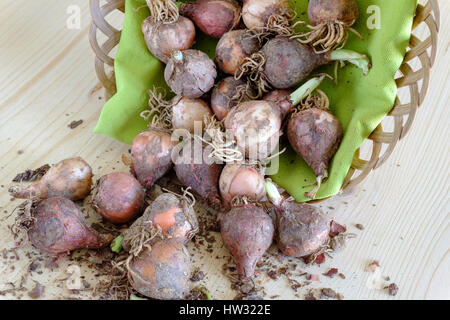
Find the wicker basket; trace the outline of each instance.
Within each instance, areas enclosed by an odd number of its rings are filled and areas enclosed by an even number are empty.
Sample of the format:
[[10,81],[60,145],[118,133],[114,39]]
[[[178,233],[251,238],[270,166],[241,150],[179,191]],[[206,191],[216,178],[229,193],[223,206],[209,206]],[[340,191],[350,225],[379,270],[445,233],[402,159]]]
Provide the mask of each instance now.
[[[399,140],[406,136],[411,126],[418,108],[424,102],[430,79],[430,70],[435,61],[437,49],[440,16],[439,11],[438,0],[428,0],[423,4],[418,4],[413,24],[413,33],[410,40],[409,47],[399,71],[399,76],[395,79],[399,91],[404,88],[409,91],[409,102],[401,103],[398,94],[393,108],[382,123],[393,122],[393,130],[388,132],[384,131],[381,123],[368,138],[365,144],[371,144],[371,150],[367,160],[361,159],[359,149],[355,152],[352,164],[343,184],[342,191],[351,189],[363,181],[371,171],[381,166],[390,156]],[[104,18],[116,9],[124,13],[125,0],[106,0],[105,4],[100,7],[100,0],[90,0],[92,19],[89,37],[91,45],[96,55],[95,68],[98,77],[105,89],[105,96],[108,100],[116,91],[114,72],[106,73],[108,68],[113,70],[114,58],[110,56],[113,50],[119,43],[121,31],[111,26]],[[429,36],[423,41],[414,35],[415,31],[424,23],[428,29]],[[98,30],[104,34],[107,39],[101,46],[98,42]],[[412,60],[417,57],[420,62],[420,67],[414,71]]]

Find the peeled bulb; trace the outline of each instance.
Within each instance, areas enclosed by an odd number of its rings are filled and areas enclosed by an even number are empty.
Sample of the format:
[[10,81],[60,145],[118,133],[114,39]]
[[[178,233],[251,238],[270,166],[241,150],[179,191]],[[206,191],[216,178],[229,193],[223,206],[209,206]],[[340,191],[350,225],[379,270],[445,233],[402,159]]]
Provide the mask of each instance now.
[[252,200],[258,201],[263,198],[265,194],[264,181],[264,176],[254,168],[248,165],[236,163],[228,163],[222,171],[219,182],[220,192],[223,200],[230,206],[234,197],[246,197]]
[[206,116],[208,118],[212,116],[213,114],[207,103],[200,99],[193,99],[182,97],[172,108],[172,125],[173,129],[186,129],[193,134],[196,127],[201,129],[203,126],[203,122]]

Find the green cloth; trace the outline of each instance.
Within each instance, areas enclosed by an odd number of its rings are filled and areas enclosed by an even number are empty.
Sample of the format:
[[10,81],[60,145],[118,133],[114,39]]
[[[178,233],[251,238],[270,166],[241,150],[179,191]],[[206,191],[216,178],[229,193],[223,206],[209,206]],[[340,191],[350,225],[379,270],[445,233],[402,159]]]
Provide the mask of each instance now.
[[[373,66],[367,77],[362,75],[361,70],[350,64],[339,70],[339,83],[336,87],[331,81],[327,80],[319,87],[329,96],[331,112],[337,116],[344,128],[344,136],[341,144],[330,164],[329,175],[317,194],[317,199],[335,195],[340,189],[351,164],[355,152],[391,109],[394,103],[397,88],[393,77],[401,64],[410,38],[412,22],[418,0],[357,0],[360,16],[354,27],[366,39],[362,41],[351,33],[345,48],[366,54],[370,57]],[[100,118],[94,131],[111,137],[130,145],[134,137],[148,125],[139,115],[146,107],[148,100],[147,90],[156,86],[166,87],[163,74],[165,66],[149,54],[141,30],[141,23],[149,14],[148,9],[132,10],[145,4],[145,0],[127,0],[123,30],[115,61],[115,69],[118,93],[111,98],[104,106]],[[286,152],[280,156],[280,168],[277,174],[273,175],[272,179],[291,194],[298,201],[306,201],[304,193],[310,190],[315,180],[314,172],[289,147]],[[216,40],[201,35],[199,30],[195,47],[207,53],[210,57],[214,56]],[[366,11],[372,4],[379,8],[381,28],[368,30],[367,19],[374,14]],[[296,0],[299,19],[307,20],[307,0]],[[318,70],[333,74],[333,66],[328,66]]]

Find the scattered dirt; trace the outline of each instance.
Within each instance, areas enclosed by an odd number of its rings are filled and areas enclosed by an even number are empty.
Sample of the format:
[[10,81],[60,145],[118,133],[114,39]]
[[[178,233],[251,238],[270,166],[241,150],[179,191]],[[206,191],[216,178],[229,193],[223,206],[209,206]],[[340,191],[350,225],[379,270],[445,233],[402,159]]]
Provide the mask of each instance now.
[[[222,272],[229,279],[231,288],[237,293],[234,299],[244,300],[275,299],[281,297],[277,294],[267,294],[264,288],[266,281],[286,281],[297,299],[343,299],[342,295],[329,288],[315,289],[303,296],[306,290],[312,290],[310,286],[313,282],[317,285],[320,281],[318,273],[333,279],[338,274],[341,279],[345,279],[344,275],[338,272],[338,268],[331,268],[320,271],[316,274],[306,272],[302,269],[312,263],[319,265],[325,261],[325,253],[329,256],[328,252],[322,252],[314,256],[314,260],[304,262],[300,259],[295,259],[281,254],[276,246],[272,246],[257,265],[255,279],[244,281],[239,280],[234,262],[230,256],[219,256],[215,250],[221,242],[217,243],[217,232],[220,231],[216,212],[210,210],[206,211],[199,209],[205,206],[202,200],[197,198],[195,209],[197,213],[199,222],[199,232],[192,240],[191,249],[200,251],[205,254],[214,253],[216,259],[228,261],[223,265]],[[127,253],[115,254],[108,248],[100,250],[77,250],[67,256],[56,259],[46,259],[39,255],[26,257],[30,262],[27,275],[43,274],[46,268],[54,270],[58,268],[58,262],[75,262],[94,271],[95,279],[82,279],[80,289],[69,290],[68,295],[60,298],[65,299],[72,299],[84,292],[88,292],[93,299],[108,300],[127,300],[131,298],[146,298],[139,294],[129,285],[126,272],[115,266],[126,257]],[[160,180],[156,186],[147,192],[147,201],[151,202],[161,193],[163,188],[182,194],[180,183],[170,174]],[[21,294],[30,296],[34,300],[44,295],[45,287],[37,282],[32,290],[26,289],[23,282],[0,291],[0,295],[13,294],[17,297]],[[93,223],[91,227],[100,232],[118,235],[126,229],[129,225],[116,226],[104,221],[100,223]],[[214,299],[205,287],[195,287],[186,299],[197,300]],[[38,179],[45,169],[44,166],[35,170],[28,170],[17,177],[18,181],[27,181],[27,179]],[[193,271],[190,279],[193,283],[205,280],[206,276],[203,271],[198,269]],[[2,250],[0,254],[0,258],[15,259],[15,252]],[[346,230],[345,226],[335,223],[331,226],[337,234]],[[90,210],[87,205],[83,211],[85,215],[89,215]],[[64,286],[66,278],[61,280],[60,287]],[[122,160],[125,164],[128,158],[125,154]],[[84,204],[89,204],[89,199]]]
[[396,296],[398,292],[399,288],[398,287],[395,283],[392,283],[388,286],[384,288],[387,289],[389,293],[389,295],[394,296]]
[[358,223],[359,224],[355,224],[355,227],[360,230],[364,230],[364,226],[363,225]]
[[338,273],[338,269],[336,268],[332,268],[328,270],[328,272],[322,274],[325,276],[332,278]]
[[211,298],[208,290],[204,287],[196,287],[191,290],[189,294],[186,298],[186,300],[208,300]]
[[197,282],[203,280],[205,276],[203,272],[198,270],[195,270],[193,273],[193,274],[190,279],[193,282]]
[[366,270],[366,271],[371,272],[373,273],[379,266],[380,268],[380,265],[378,261],[377,260],[373,260],[372,262],[367,265]]
[[344,296],[330,288],[311,288],[313,289],[309,289],[304,297],[305,300],[317,300],[332,299],[343,300]]
[[71,129],[75,129],[76,128],[83,123],[83,120],[76,120],[78,121],[73,121],[67,126]]
[[41,297],[45,289],[45,287],[40,284],[36,282],[36,284],[34,288],[30,291],[28,292],[28,296],[32,298],[33,299],[37,299]]
[[329,288],[322,288],[321,291],[321,295],[325,296],[323,297],[331,298],[335,298],[337,294],[333,289]]

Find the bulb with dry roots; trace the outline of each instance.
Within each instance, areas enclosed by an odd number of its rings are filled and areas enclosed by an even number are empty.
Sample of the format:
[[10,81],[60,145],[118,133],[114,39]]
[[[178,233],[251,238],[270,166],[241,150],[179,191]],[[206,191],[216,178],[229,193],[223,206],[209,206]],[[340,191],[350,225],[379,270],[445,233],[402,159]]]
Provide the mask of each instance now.
[[150,129],[139,134],[134,139],[131,150],[131,158],[132,160],[131,171],[144,188],[149,189],[156,181],[167,173],[173,166],[171,155],[172,150],[177,143],[176,141],[172,141],[171,135],[165,130],[154,128],[150,128]]
[[33,198],[44,199],[54,197],[63,197],[74,201],[83,199],[91,192],[92,178],[92,168],[80,157],[76,157],[63,160],[52,166],[40,180],[25,188],[19,188],[15,187],[10,189],[11,194],[16,198],[33,199]]
[[289,4],[289,0],[244,0],[242,11],[242,18],[244,23],[248,29],[255,30],[262,30],[266,28],[271,17],[275,17],[288,18],[292,15],[291,10]]
[[210,150],[200,139],[194,138],[179,145],[182,150],[176,150],[178,153],[174,155],[176,160],[174,168],[178,179],[179,179],[182,184],[190,188],[204,199],[208,205],[215,209],[219,209],[221,205],[221,199],[219,195],[218,185],[219,179],[223,166],[217,163],[213,158],[208,156],[211,154]]
[[[326,178],[329,161],[336,151],[342,138],[342,127],[340,123],[328,110],[329,100],[322,91],[318,90],[319,95],[313,93],[326,76],[311,78],[288,96],[279,93],[275,93],[265,101],[250,101],[236,106],[227,116],[225,120],[225,127],[232,133],[238,148],[249,158],[255,160],[263,160],[273,151],[272,147],[277,145],[281,131],[281,123],[284,116],[288,113],[294,111],[293,115],[289,118],[287,132],[289,141],[292,147],[313,169],[317,177],[317,186],[306,195],[314,199],[322,181]],[[261,154],[261,149],[269,152]],[[298,110],[293,109],[300,103]],[[258,148],[258,152],[253,149],[249,147]]]
[[105,219],[114,223],[126,223],[142,212],[145,202],[145,193],[143,188],[137,179],[129,173],[121,172],[115,172],[103,176],[99,179],[94,189],[92,199],[92,207]]
[[260,40],[253,33],[248,30],[233,30],[224,34],[220,39],[216,47],[216,55],[215,60],[219,69],[228,74],[234,75],[246,58],[250,57],[254,53],[258,51],[261,47]]
[[210,108],[206,102],[201,99],[192,99],[183,97],[172,107],[172,121],[173,129],[185,129],[192,133],[195,131],[196,123],[202,127],[203,120],[207,117],[211,117],[213,114]]
[[233,0],[197,0],[194,2],[181,3],[180,10],[181,14],[193,20],[197,27],[208,36],[219,39],[227,32],[237,26],[240,20],[241,8],[237,2]]
[[16,227],[27,231],[29,239],[32,245],[44,253],[54,256],[74,250],[84,248],[101,248],[107,246],[111,241],[113,236],[105,234],[99,234],[88,226],[83,214],[79,208],[70,199],[58,197],[53,197],[36,202],[31,205],[26,206],[25,211],[20,215],[16,221]]
[[182,51],[173,51],[171,57],[166,66],[164,74],[166,82],[173,92],[178,95],[190,98],[199,98],[211,90],[214,85],[215,79],[217,75],[216,67],[213,61],[204,53],[198,50],[189,49]]
[[272,243],[274,234],[274,226],[272,220],[262,207],[251,204],[247,204],[234,207],[228,212],[221,215],[220,219],[221,235],[225,246],[230,252],[233,257],[236,264],[238,273],[242,279],[250,278],[254,276],[255,268],[257,263]]
[[148,48],[152,55],[164,63],[167,63],[173,50],[185,50],[191,48],[194,43],[196,34],[195,27],[192,21],[187,18],[180,16],[178,7],[174,1],[170,0],[147,0],[147,5],[150,10],[150,16],[143,21],[142,26],[142,31]]
[[155,243],[151,248],[145,248],[140,254],[129,261],[127,266],[129,282],[136,291],[150,298],[164,300],[183,299],[189,292],[191,265],[189,254],[183,244],[175,239],[167,239]]
[[173,193],[167,192],[160,195],[148,206],[143,215],[136,220],[129,229],[123,233],[120,243],[124,250],[136,256],[144,248],[164,239],[172,238],[184,243],[191,239],[198,231],[198,223],[196,214],[193,208],[194,203],[194,199],[186,189],[184,195],[178,195]]
[[359,33],[351,27],[356,21],[359,15],[358,6],[355,0],[336,0],[332,1],[324,0],[309,0],[308,11],[308,17],[311,24],[308,28],[311,31],[301,34],[293,36],[303,43],[312,45],[317,53],[321,53],[344,47],[348,37],[348,29],[355,34],[361,39],[363,39]]
[[143,21],[142,30],[148,48],[152,55],[164,63],[169,61],[171,54],[174,50],[187,50],[193,46],[195,39],[195,26],[190,19],[180,16],[176,22],[170,23],[162,23],[156,20],[151,16]]
[[[311,108],[315,106],[324,109],[328,108],[328,100],[323,93],[319,98],[310,95],[320,84],[326,75],[310,79],[288,96],[281,100],[275,99],[278,102],[266,101],[250,101],[242,103],[231,110],[224,121],[226,129],[231,132],[237,147],[249,160],[263,160],[269,157],[273,152],[279,142],[279,138],[282,134],[281,125],[284,116],[300,103],[302,109]],[[293,130],[289,131],[291,136],[289,140],[294,149],[298,152],[298,145],[292,145],[304,138],[300,132],[296,138],[294,131],[298,128],[292,123]],[[307,160],[318,155],[306,153],[304,158],[306,162]],[[295,115],[288,121],[301,121],[299,116]],[[323,146],[311,146],[311,148],[326,148]],[[323,176],[318,179],[319,185],[324,176]],[[340,137],[341,133],[337,130],[336,135]],[[333,156],[335,150],[329,153]],[[299,153],[302,157],[304,153]]]
[[231,132],[236,142],[238,148],[248,159],[255,160],[262,160],[270,156],[279,143],[279,138],[282,134],[281,128],[282,120],[282,115],[280,109],[275,103],[268,101],[261,101],[254,100],[241,103],[235,107],[229,112],[224,121],[225,128]]
[[321,250],[329,242],[330,224],[330,220],[328,216],[318,208],[307,204],[298,203],[294,201],[288,201],[281,196],[273,182],[267,181],[265,185],[269,200],[274,204],[276,210],[277,232],[277,243],[280,250],[286,255],[298,258],[308,256]]
[[244,81],[240,79],[236,80],[234,77],[230,76],[225,78],[216,85],[212,92],[211,99],[211,107],[217,119],[221,121],[225,118],[231,109],[241,102],[248,100],[254,95],[253,89]]
[[[323,180],[327,178],[329,162],[336,152],[339,146],[343,136],[343,129],[341,124],[337,118],[328,111],[328,100],[324,94],[320,97],[313,98],[310,103],[307,98],[304,108],[292,114],[288,121],[287,132],[288,139],[290,144],[296,153],[302,157],[305,161],[313,170],[316,176],[316,186],[311,191],[304,194],[311,199],[315,199],[317,193]],[[327,100],[323,103],[323,99]]]
[[282,89],[288,89],[297,85],[308,77],[316,68],[334,61],[348,62],[353,64],[362,69],[364,75],[367,75],[371,66],[369,60],[365,55],[349,50],[338,50],[317,54],[312,47],[308,46],[288,37],[282,36],[277,36],[267,42],[259,52],[255,53],[242,64],[235,77],[239,78],[245,76],[251,79],[259,89],[264,92],[268,92],[271,88]]
[[261,161],[267,159],[273,152],[279,143],[279,138],[282,134],[282,121],[286,114],[291,111],[293,107],[299,103],[313,91],[323,80],[325,76],[320,76],[309,80],[293,92],[285,100],[271,99],[277,101],[263,100],[254,100],[241,103],[232,109],[225,118],[224,123],[227,132],[231,134],[239,151],[251,160]]
[[153,90],[149,90],[148,93],[150,97],[149,102],[149,110],[142,111],[141,116],[147,121],[151,120],[149,126],[155,128],[162,128],[171,131],[178,129],[185,129],[192,133],[194,133],[196,127],[202,128],[203,120],[212,116],[213,114],[207,103],[201,99],[193,99],[176,95],[172,100],[166,100],[166,93],[159,88],[154,88]]
[[213,116],[204,120],[205,128],[205,134],[202,136],[196,135],[195,139],[202,141],[206,145],[207,151],[206,157],[209,162],[213,160],[220,164],[245,160],[244,156],[237,146],[235,140],[232,136],[229,131],[226,131],[224,126],[223,121],[218,121],[215,116]]
[[235,197],[244,197],[247,199],[254,201],[259,201],[265,196],[264,181],[264,173],[258,170],[254,166],[244,163],[227,163],[222,171],[219,182],[220,193],[225,204],[230,208]]
[[181,240],[182,242],[186,242],[192,238],[198,231],[198,223],[196,214],[193,208],[193,197],[190,199],[170,193],[163,193],[151,204],[144,214],[145,218],[145,224],[150,223],[154,226],[160,229],[164,237],[176,238]]

